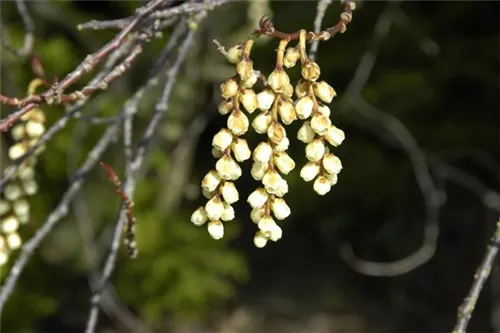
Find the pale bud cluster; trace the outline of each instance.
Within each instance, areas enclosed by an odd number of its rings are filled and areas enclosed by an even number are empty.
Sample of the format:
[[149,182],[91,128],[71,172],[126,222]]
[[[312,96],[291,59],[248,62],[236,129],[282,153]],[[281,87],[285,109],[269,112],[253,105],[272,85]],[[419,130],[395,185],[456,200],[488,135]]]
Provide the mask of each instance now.
[[[10,255],[11,251],[18,249],[22,244],[21,238],[18,232],[19,226],[28,222],[30,218],[30,204],[27,197],[36,194],[38,190],[38,185],[35,179],[35,167],[37,160],[37,155],[42,151],[42,147],[20,165],[14,175],[2,190],[0,197],[0,266],[6,264]],[[42,110],[36,108],[21,117],[20,121],[11,128],[10,133],[14,143],[8,150],[8,155],[11,160],[15,160],[23,156],[28,150],[32,146],[37,143],[38,139],[45,131],[45,116]]]

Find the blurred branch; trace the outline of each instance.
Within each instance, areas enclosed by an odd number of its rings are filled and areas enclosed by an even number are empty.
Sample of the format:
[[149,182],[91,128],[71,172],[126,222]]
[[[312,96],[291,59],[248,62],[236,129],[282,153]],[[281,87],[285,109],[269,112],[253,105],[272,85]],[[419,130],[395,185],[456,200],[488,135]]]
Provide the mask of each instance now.
[[[325,14],[326,11],[332,2],[332,0],[319,0],[317,6],[316,16],[314,22],[314,31],[317,35],[322,29],[322,24]],[[309,53],[309,58],[314,61],[318,50],[319,44],[319,40],[314,40],[311,45]]]
[[27,9],[23,0],[15,0],[16,4],[17,10],[24,24],[25,30],[23,45],[20,49],[16,49],[10,42],[5,33],[6,29],[0,26],[1,36],[1,41],[3,46],[9,51],[13,53],[17,56],[23,58],[31,54],[33,49],[34,41],[34,36],[33,32],[34,30],[34,26],[33,21]]
[[485,255],[474,276],[474,281],[468,293],[458,311],[458,317],[456,325],[452,333],[465,333],[478,299],[492,269],[492,267],[500,247],[500,219],[497,223],[496,227],[487,249]]

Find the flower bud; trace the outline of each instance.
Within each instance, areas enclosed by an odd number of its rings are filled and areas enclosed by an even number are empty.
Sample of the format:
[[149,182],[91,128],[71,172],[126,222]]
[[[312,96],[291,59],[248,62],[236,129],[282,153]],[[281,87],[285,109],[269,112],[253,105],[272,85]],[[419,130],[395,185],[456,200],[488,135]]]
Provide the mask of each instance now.
[[313,99],[309,96],[302,96],[297,102],[295,106],[295,110],[297,115],[299,119],[305,119],[309,118],[313,110],[314,104],[314,103]]
[[310,143],[314,138],[316,134],[310,125],[310,121],[305,121],[299,130],[297,136],[298,140],[299,140],[305,143]]
[[221,95],[222,97],[226,99],[234,97],[238,91],[238,84],[235,79],[230,78],[220,85]]
[[229,117],[228,116],[227,124],[228,128],[232,131],[234,135],[238,136],[242,135],[248,131],[249,123],[248,117],[242,112],[240,111],[233,111]]
[[215,196],[209,200],[205,206],[206,216],[207,214],[208,219],[212,220],[216,220],[220,219],[224,212],[224,205],[221,199],[217,196]]
[[291,213],[290,207],[286,204],[285,200],[281,198],[275,198],[272,203],[271,208],[275,217],[279,220],[282,220],[288,217]]
[[226,202],[229,204],[233,204],[239,200],[239,194],[233,182],[226,182],[228,181],[224,182],[221,188],[221,193],[224,200]]
[[301,170],[300,172],[300,176],[304,181],[308,182],[312,180],[319,174],[320,170],[319,165],[316,163],[312,162],[308,162]]
[[345,133],[340,129],[332,125],[332,126],[329,127],[324,136],[327,141],[333,146],[338,146],[342,143],[345,138]]
[[232,111],[234,107],[232,100],[223,100],[219,103],[218,108],[218,110],[221,115],[225,115]]
[[266,172],[266,173],[262,179],[262,183],[264,186],[267,192],[271,194],[275,194],[279,189],[280,183],[283,179],[276,170],[271,170],[271,169]]
[[254,73],[252,60],[248,59],[242,59],[237,65],[236,70],[242,81],[245,81],[251,78]]
[[306,61],[302,66],[301,72],[302,76],[305,80],[311,81],[315,81],[319,78],[320,74],[320,68],[318,64],[316,62],[312,61]]
[[233,207],[232,206],[228,204],[224,204],[224,212],[221,218],[222,221],[230,221],[234,220],[235,216],[235,212]]
[[28,148],[24,142],[20,142],[15,144],[9,148],[8,155],[11,160],[14,160],[19,158],[25,154]]
[[268,163],[263,163],[255,162],[252,164],[251,173],[252,177],[256,180],[258,181],[262,180],[263,177],[267,171],[268,171],[269,167]]
[[17,214],[18,219],[21,224],[25,224],[25,223],[29,222],[29,212],[28,214],[18,215]]
[[251,155],[251,151],[246,140],[244,139],[238,138],[233,142],[232,147],[233,155],[238,162],[242,162],[247,160],[249,159]]
[[295,120],[297,119],[297,116],[293,104],[287,101],[283,101],[279,106],[278,109],[280,117],[284,124],[289,125]]
[[330,174],[335,174],[339,173],[342,169],[342,166],[341,161],[338,157],[331,153],[329,153],[324,156],[322,161],[324,169]]
[[318,106],[318,112],[323,115],[329,118],[331,113],[330,108],[327,106],[319,103]]
[[[8,259],[8,252],[6,248],[7,247],[0,247],[0,266],[5,265],[7,263]],[[255,241],[254,242],[255,244]]]
[[15,250],[19,248],[21,246],[22,242],[22,241],[18,233],[16,232],[14,232],[7,235],[7,243],[10,250]]
[[257,224],[264,216],[265,214],[265,209],[263,208],[255,208],[257,209],[252,209],[250,216],[252,221]]
[[256,233],[253,242],[254,240],[254,245],[258,248],[264,248],[267,243],[267,237],[260,231]]
[[269,127],[267,133],[269,138],[272,142],[276,144],[282,141],[286,136],[286,131],[284,127],[279,123],[277,122],[273,122]]
[[331,103],[332,99],[336,96],[336,93],[333,87],[331,87],[328,83],[324,81],[322,81],[315,83],[313,87],[315,95],[320,98],[323,102],[327,103]]
[[316,192],[320,195],[324,195],[330,191],[331,189],[331,185],[327,178],[323,176],[320,176],[316,178],[316,179],[313,186],[315,192]]
[[261,232],[262,231],[267,237],[269,234],[277,225],[273,218],[269,216],[265,216],[258,222],[258,226]]
[[279,93],[281,93],[285,91],[286,87],[290,84],[290,80],[288,76],[284,70],[282,69],[276,69],[269,75],[268,80],[268,84],[274,92]]
[[25,134],[25,125],[23,124],[19,124],[15,126],[14,126],[11,131],[11,134],[14,141],[21,141],[23,137]]
[[224,152],[220,150],[215,147],[213,147],[211,151],[213,157],[217,158],[217,159],[223,156],[224,154]]
[[1,227],[2,232],[6,233],[10,233],[15,231],[17,230],[19,226],[19,222],[17,218],[15,216],[11,215],[2,220]]
[[26,123],[26,133],[32,138],[37,138],[42,135],[45,131],[45,126],[41,123],[33,121],[30,121]]
[[232,157],[225,155],[217,161],[216,165],[216,169],[218,174],[222,179],[227,180],[235,180],[239,178],[241,176],[242,172],[240,166],[234,161]]
[[311,119],[310,125],[313,130],[320,135],[324,135],[328,129],[331,125],[331,121],[329,118],[322,114],[315,114]]
[[278,190],[275,194],[275,196],[279,197],[283,197],[286,193],[287,194],[289,189],[288,184],[286,180],[282,178],[280,182],[279,183]]
[[272,121],[272,116],[270,112],[260,113],[257,117],[255,117],[252,123],[252,127],[254,128],[257,133],[261,134],[266,133]]
[[284,93],[287,97],[291,98],[293,95],[294,89],[292,85],[293,84],[288,84],[285,88]]
[[295,88],[295,93],[299,99],[300,98],[306,96],[309,92],[309,82],[305,80],[301,79],[300,79]]
[[287,150],[288,150],[289,144],[290,142],[288,138],[286,137],[276,145],[275,144],[274,150],[277,152],[283,152]]
[[33,167],[29,166],[22,166],[18,169],[18,173],[17,174],[19,179],[24,180],[33,178],[35,173]]
[[28,195],[32,195],[36,193],[38,190],[38,186],[35,180],[31,179],[27,180],[26,179],[23,183],[23,188],[24,192]]
[[267,163],[270,159],[272,155],[273,151],[273,150],[269,143],[265,142],[262,142],[258,144],[253,153],[253,157],[254,161],[261,163]]
[[222,238],[224,234],[224,227],[222,223],[218,220],[214,220],[216,221],[210,221],[207,226],[208,232],[211,237],[216,240],[218,240]]
[[212,141],[212,145],[220,151],[225,151],[231,144],[233,140],[233,135],[228,129],[224,128],[223,128],[214,136]]
[[270,230],[268,234],[269,239],[275,242],[282,238],[282,230],[276,223],[275,227]]
[[245,80],[242,81],[242,84],[244,88],[251,88],[254,86],[258,79],[258,75],[257,75],[254,70],[253,72],[249,78]]
[[287,174],[295,168],[295,163],[291,157],[285,152],[282,152],[277,154],[274,159],[274,164],[277,166],[281,173],[286,174]]
[[270,109],[274,101],[275,97],[275,95],[272,90],[268,89],[265,89],[257,94],[258,104],[259,109],[263,111],[266,111]]
[[203,225],[208,219],[206,212],[204,207],[200,207],[196,210],[195,210],[191,216],[191,222],[196,225],[199,226]]
[[8,201],[0,199],[0,215],[3,215],[7,213],[10,209],[10,205]]
[[207,199],[211,199],[214,195],[214,192],[213,191],[211,192],[206,189],[207,188],[202,188],[202,192],[203,196]]
[[256,93],[251,89],[246,89],[240,94],[239,99],[245,110],[250,114],[254,112],[257,108],[258,106],[258,102]]
[[263,207],[266,203],[268,199],[268,194],[264,188],[258,188],[250,194],[247,200],[251,207],[255,209]]
[[336,185],[336,184],[338,180],[338,174],[327,174],[326,177],[328,180],[331,186]]
[[230,63],[235,64],[239,61],[242,53],[243,47],[241,44],[239,44],[232,47],[227,51],[226,58]]
[[306,155],[307,159],[313,162],[316,162],[322,159],[324,155],[325,151],[325,146],[322,140],[318,139],[315,139],[306,146]]
[[300,58],[300,52],[298,48],[294,47],[291,47],[286,50],[283,63],[285,67],[290,68],[296,65],[296,63]]
[[13,183],[9,183],[11,184],[7,184],[4,189],[4,195],[7,200],[12,201],[16,200],[17,199],[22,195],[22,191],[20,187],[17,185]]
[[18,216],[26,215],[29,214],[30,206],[27,200],[23,199],[17,199],[13,204],[13,209],[14,213]]
[[214,192],[217,187],[220,183],[221,179],[219,175],[215,170],[210,170],[205,176],[202,181],[202,188],[205,189],[209,192]]

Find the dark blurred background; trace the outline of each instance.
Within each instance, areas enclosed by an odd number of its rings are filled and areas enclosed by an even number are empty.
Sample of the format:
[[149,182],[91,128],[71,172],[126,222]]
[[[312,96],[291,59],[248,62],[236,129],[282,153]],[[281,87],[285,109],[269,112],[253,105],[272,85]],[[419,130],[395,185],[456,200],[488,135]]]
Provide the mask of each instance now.
[[[223,241],[212,240],[204,227],[197,228],[188,220],[192,211],[205,202],[198,187],[204,174],[215,165],[210,153],[212,136],[225,124],[225,117],[216,114],[220,82],[235,72],[211,43],[215,37],[226,47],[245,40],[263,14],[270,16],[281,31],[312,30],[317,2],[285,1],[231,3],[214,10],[199,29],[199,37],[177,81],[169,113],[148,156],[145,178],[138,186],[134,199],[139,253],[137,260],[128,260],[122,249],[112,281],[116,306],[100,316],[98,332],[138,331],[205,332],[444,332],[453,329],[458,307],[470,287],[475,269],[483,255],[499,213],[499,40],[500,5],[495,1],[405,1],[401,3],[376,1],[360,2],[346,33],[320,44],[317,58],[323,77],[338,93],[331,106],[333,123],[345,131],[347,140],[335,151],[344,165],[337,185],[323,198],[297,175],[304,161],[303,144],[294,139],[298,125],[292,125],[290,154],[296,159],[297,168],[288,178],[290,190],[286,197],[293,214],[282,223],[284,238],[261,249],[254,248],[252,239],[257,227],[251,222],[246,197],[258,184],[249,176],[250,162],[243,163],[244,176],[237,182],[241,199],[235,206],[237,219],[229,224]],[[82,332],[90,305],[89,277],[100,268],[107,252],[120,202],[101,170],[95,169],[73,203],[70,215],[59,223],[29,263],[2,315],[3,332]],[[113,31],[76,31],[76,25],[91,19],[112,19],[131,15],[140,1],[31,1],[26,3],[35,23],[35,48],[49,77],[62,77],[113,36]],[[68,185],[68,178],[81,163],[105,127],[73,119],[66,128],[49,142],[36,171],[41,190],[32,200],[32,221],[19,230],[24,241],[30,238],[54,208]],[[143,82],[171,30],[164,37],[149,44],[129,72],[111,85],[107,92],[96,95],[82,112],[111,117]],[[469,332],[500,332],[500,271],[497,265],[475,309]],[[2,49],[1,68],[1,94],[22,97],[33,77],[28,59],[21,61]],[[21,44],[24,29],[13,2],[1,2],[1,19],[7,34],[16,46]],[[254,62],[265,72],[272,70],[277,40],[263,39],[252,51]],[[136,116],[135,137],[139,138],[151,115],[161,87],[147,96]],[[405,262],[393,266],[365,265],[357,259],[385,263],[408,257],[424,245],[424,251],[416,254],[424,263],[400,275],[397,271]],[[123,175],[121,142],[117,141],[105,155],[105,161]],[[364,55],[374,56],[374,67],[358,94],[356,85],[366,72],[357,69]],[[343,7],[335,0],[326,12],[323,27],[335,25]],[[421,191],[413,168],[417,165],[417,177],[431,176],[432,191]],[[62,107],[45,107],[48,126],[61,116]],[[437,242],[426,236],[425,230],[438,232]],[[359,270],[370,272],[397,276],[368,276]],[[260,138],[251,134],[249,140],[253,146]],[[10,138],[2,136],[2,151]],[[203,125],[199,134],[193,120]],[[4,280],[9,265],[1,269]],[[3,115],[12,110],[2,106]],[[436,210],[428,209],[434,201]]]

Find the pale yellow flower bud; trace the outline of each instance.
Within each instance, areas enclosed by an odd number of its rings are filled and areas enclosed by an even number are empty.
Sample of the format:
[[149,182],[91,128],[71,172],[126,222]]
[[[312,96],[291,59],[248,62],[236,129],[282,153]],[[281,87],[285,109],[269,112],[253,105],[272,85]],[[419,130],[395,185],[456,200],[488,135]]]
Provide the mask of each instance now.
[[266,133],[272,121],[272,116],[270,112],[260,113],[257,117],[255,117],[252,123],[252,127],[254,128],[257,133],[261,134]]
[[22,215],[26,215],[29,213],[30,207],[28,201],[24,199],[17,199],[13,204],[13,210],[15,214],[19,216]]
[[27,180],[26,179],[23,183],[23,187],[24,191],[27,195],[31,195],[35,194],[38,190],[38,186],[35,180],[31,179]]
[[17,230],[19,226],[19,222],[17,218],[15,216],[11,215],[2,220],[1,225],[1,230],[5,233],[9,233],[13,232]]
[[313,130],[320,135],[321,135],[325,134],[328,129],[331,125],[331,121],[329,118],[322,114],[315,114],[311,119],[310,125]]
[[224,212],[224,205],[221,199],[217,196],[215,196],[209,200],[205,206],[206,216],[207,214],[208,219],[212,220],[216,220],[220,219]]
[[6,200],[1,200],[0,198],[0,215],[3,215],[7,213],[10,209],[10,205],[8,201]]
[[272,155],[273,151],[273,150],[270,144],[266,142],[262,142],[258,144],[253,153],[253,157],[254,161],[261,163],[267,163],[270,159]]
[[283,63],[285,67],[290,68],[296,65],[296,63],[300,58],[300,53],[299,49],[294,47],[291,47],[286,50]]
[[288,84],[285,88],[284,93],[287,97],[291,98],[292,97],[294,92],[294,88],[293,88],[292,84]]
[[286,136],[286,131],[284,127],[279,123],[277,122],[273,122],[269,127],[267,133],[269,138],[272,142],[276,144],[282,141]]
[[233,140],[233,134],[228,129],[224,128],[223,128],[214,136],[212,141],[212,145],[220,151],[225,151],[231,144]]
[[195,210],[191,216],[191,222],[196,225],[199,226],[203,225],[208,219],[206,212],[204,207],[200,207],[196,210]]
[[211,237],[216,240],[218,240],[222,238],[224,234],[224,227],[220,220],[213,220],[215,221],[210,221],[207,226],[208,232]]
[[253,64],[252,60],[248,59],[242,59],[237,65],[236,70],[242,81],[245,81],[251,78],[254,73]]
[[269,234],[272,230],[273,229],[277,227],[277,225],[273,218],[269,216],[264,216],[258,223],[258,228],[267,236],[269,236]]
[[289,189],[287,181],[285,179],[281,179],[281,180],[279,183],[278,190],[275,194],[275,196],[280,197],[282,197],[287,194]]
[[282,220],[288,217],[291,213],[290,207],[286,204],[285,200],[281,198],[275,198],[271,206],[274,215],[278,220]]
[[326,176],[331,186],[336,185],[338,180],[338,174],[327,174]]
[[342,143],[345,138],[345,133],[340,129],[332,125],[332,126],[329,127],[324,136],[327,141],[333,146],[338,146]]
[[290,80],[289,77],[283,69],[276,69],[269,75],[268,80],[268,84],[274,92],[279,93],[281,93],[285,91],[286,87],[290,84]]
[[283,101],[279,106],[278,109],[280,117],[284,124],[288,125],[292,123],[293,121],[297,119],[297,116],[293,104],[287,101]]
[[328,83],[324,81],[322,81],[315,83],[313,87],[315,95],[320,98],[320,99],[326,103],[331,103],[331,102],[336,95],[336,93],[333,87],[331,87]]
[[286,137],[278,143],[274,148],[276,152],[282,152],[286,151],[289,147],[289,143],[290,143],[289,139]]
[[16,232],[14,232],[7,235],[7,240],[8,246],[10,250],[14,250],[18,249],[22,245],[22,241],[18,233]]
[[7,263],[8,259],[8,252],[6,248],[0,247],[0,266],[5,265]]
[[314,105],[314,103],[313,99],[309,96],[302,96],[297,102],[295,106],[295,110],[297,115],[299,119],[305,119],[309,118],[312,113]]
[[320,170],[320,168],[318,164],[313,162],[309,162],[301,169],[300,173],[300,177],[305,181],[308,182],[314,179],[319,174]]
[[19,179],[24,180],[33,178],[35,173],[33,167],[29,166],[21,166],[18,170],[18,175]]
[[213,192],[207,190],[206,188],[202,188],[202,192],[203,196],[207,199],[211,199],[214,195],[215,192],[211,191]]
[[242,162],[245,161],[249,159],[251,155],[251,151],[246,140],[244,139],[238,138],[233,142],[232,146],[232,150],[235,158],[238,162]]
[[217,161],[216,166],[217,173],[218,173],[221,178],[227,180],[235,180],[239,178],[241,176],[242,172],[240,166],[234,161],[232,157],[225,155]]
[[252,221],[257,224],[264,216],[265,214],[265,209],[263,208],[255,208],[257,209],[252,209],[250,216]]
[[226,99],[234,97],[238,91],[238,84],[235,79],[230,78],[220,85],[221,95],[222,97]]
[[306,61],[302,66],[301,72],[302,76],[305,80],[311,81],[315,81],[319,78],[320,74],[320,68],[318,64],[313,61]]
[[39,123],[34,121],[30,121],[26,123],[26,133],[32,138],[37,138],[42,135],[45,131],[45,126],[41,123]]
[[202,185],[201,183],[202,188],[207,190],[209,192],[213,192],[221,182],[221,179],[219,175],[216,170],[210,170],[205,176],[202,180]]
[[22,142],[15,144],[9,148],[8,155],[11,160],[14,160],[21,157],[22,156],[26,153],[28,147]]
[[251,172],[252,177],[256,180],[260,181],[268,170],[269,169],[269,165],[267,162],[265,163],[254,162],[252,165]]
[[316,162],[322,159],[325,153],[325,146],[322,140],[318,139],[316,139],[309,143],[306,147],[306,155],[307,159],[313,162]]
[[230,221],[234,220],[235,216],[235,212],[233,207],[229,204],[225,203],[227,204],[224,204],[224,212],[221,218],[222,221]]
[[316,134],[310,125],[310,121],[305,121],[299,130],[297,136],[298,140],[299,140],[305,143],[310,143],[314,138]]
[[25,223],[29,222],[29,214],[25,214],[21,215],[17,215],[18,219],[21,224],[25,224]]
[[12,128],[11,133],[13,140],[18,141],[19,141],[24,137],[25,133],[25,125],[23,124],[18,124]]
[[315,192],[316,192],[320,195],[324,195],[330,191],[331,189],[331,185],[329,181],[326,177],[322,176],[320,176],[316,178],[316,179],[313,186]]
[[258,75],[253,71],[250,77],[245,80],[242,81],[242,84],[244,88],[251,88],[254,86],[258,79]]
[[258,248],[264,248],[267,243],[267,237],[260,231],[256,233],[253,240],[254,241],[254,245]]
[[214,147],[213,147],[211,151],[213,157],[218,158],[222,157],[224,154],[224,152]]
[[257,94],[258,104],[259,109],[263,111],[266,111],[270,109],[274,101],[275,97],[275,95],[272,90],[268,89],[265,89]]
[[262,179],[262,183],[264,186],[267,192],[271,194],[275,194],[279,190],[280,186],[280,183],[283,179],[280,175],[276,170],[271,170],[271,169],[266,172],[266,173]]
[[268,235],[269,239],[275,242],[282,238],[282,229],[276,224],[274,228],[271,229],[268,233]]
[[230,100],[223,100],[219,103],[218,107],[218,111],[221,115],[225,115],[232,111],[234,107],[234,105],[232,101]]
[[240,101],[246,111],[251,114],[252,113],[256,110],[258,106],[258,102],[256,93],[251,89],[246,89],[240,94],[239,99]]
[[260,208],[264,206],[268,199],[268,194],[264,188],[258,188],[250,194],[247,200],[251,207],[255,209]]
[[287,174],[295,168],[295,163],[291,157],[285,152],[281,152],[276,155],[274,159],[274,164],[277,166],[281,173],[286,174]]
[[331,112],[329,107],[325,105],[319,103],[318,108],[318,112],[323,115],[327,117],[330,117]]
[[227,52],[226,58],[230,63],[235,64],[239,61],[242,53],[243,47],[240,43],[239,45],[236,45],[230,48]]
[[227,124],[228,128],[232,131],[234,135],[240,136],[247,132],[249,127],[249,120],[248,118],[243,112],[239,111],[233,111],[229,117],[228,116]]
[[301,98],[305,96],[309,93],[309,82],[305,80],[301,79],[300,79],[295,88],[295,93],[298,98]]
[[20,187],[18,185],[11,183],[9,184],[7,184],[4,189],[4,195],[7,200],[12,201],[16,200],[17,199],[22,195],[22,191]]
[[233,182],[225,181],[221,187],[221,193],[224,199],[228,204],[232,204],[238,201],[239,199],[239,194]]
[[332,174],[336,174],[338,173],[342,170],[342,166],[341,161],[338,157],[331,153],[324,155],[322,162],[324,168],[328,173]]

